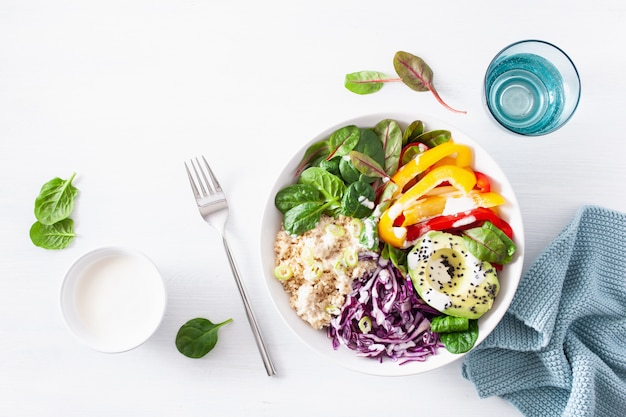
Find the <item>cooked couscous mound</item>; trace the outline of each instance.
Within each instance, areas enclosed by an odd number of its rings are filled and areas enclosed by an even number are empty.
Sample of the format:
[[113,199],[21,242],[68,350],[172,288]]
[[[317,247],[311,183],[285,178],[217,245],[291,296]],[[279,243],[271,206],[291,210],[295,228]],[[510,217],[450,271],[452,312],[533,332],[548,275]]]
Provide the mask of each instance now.
[[299,236],[289,235],[283,228],[278,232],[275,242],[275,264],[279,271],[278,276],[290,298],[290,305],[300,317],[317,330],[329,325],[333,314],[337,314],[345,301],[345,297],[351,290],[352,281],[377,267],[374,261],[358,261],[358,253],[364,250],[360,244],[358,235],[362,227],[360,221],[344,216],[336,218],[323,215],[317,227]]

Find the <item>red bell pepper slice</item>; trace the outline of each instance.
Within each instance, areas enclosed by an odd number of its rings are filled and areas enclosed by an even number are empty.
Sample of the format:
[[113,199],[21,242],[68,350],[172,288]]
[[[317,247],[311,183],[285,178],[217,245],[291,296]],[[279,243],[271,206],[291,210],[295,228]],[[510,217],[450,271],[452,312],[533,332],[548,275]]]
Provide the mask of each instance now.
[[491,186],[490,182],[490,178],[485,174],[481,172],[477,171],[473,171],[476,177],[476,184],[474,188],[480,191],[481,192],[490,192]]
[[479,226],[486,221],[493,223],[497,227],[511,239],[513,239],[513,231],[511,226],[490,209],[481,207],[464,212],[448,215],[437,216],[407,227],[406,241],[408,242],[417,240],[424,234],[432,230],[441,231],[453,232]]

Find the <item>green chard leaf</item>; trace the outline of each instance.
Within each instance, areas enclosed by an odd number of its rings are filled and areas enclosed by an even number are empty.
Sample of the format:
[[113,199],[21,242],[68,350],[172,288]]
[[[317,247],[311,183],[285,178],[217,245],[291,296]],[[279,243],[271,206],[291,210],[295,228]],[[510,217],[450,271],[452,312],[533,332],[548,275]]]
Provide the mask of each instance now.
[[214,348],[218,341],[218,332],[219,328],[232,321],[232,319],[228,319],[220,323],[216,324],[205,318],[197,318],[190,320],[181,327],[176,336],[175,343],[179,352],[190,358],[200,358],[204,356]]
[[414,142],[417,137],[421,135],[424,131],[424,125],[422,121],[416,120],[411,123],[405,130],[403,136],[403,145],[409,143]]
[[67,218],[50,225],[45,225],[38,221],[32,225],[29,233],[32,242],[37,246],[45,249],[56,250],[63,249],[69,246],[69,245],[75,236],[74,229],[74,223],[71,218]]
[[473,255],[479,259],[490,263],[501,264],[505,264],[512,261],[512,256],[516,250],[514,242],[503,232],[490,222],[485,222],[482,226],[463,231],[463,238],[468,249]]
[[452,137],[451,132],[447,130],[434,130],[425,132],[416,137],[414,141],[423,143],[430,148],[437,146],[449,141]]
[[385,169],[381,166],[371,157],[364,153],[357,151],[352,150],[349,154],[350,161],[359,172],[368,177],[383,178],[387,178],[389,177],[385,171]]
[[74,172],[69,179],[65,180],[59,178],[55,178],[45,183],[42,187],[39,194],[36,198],[34,211],[36,219],[42,224],[47,225],[51,225],[60,221],[70,216],[74,208],[74,202],[79,191],[71,184],[76,174]]
[[397,121],[389,119],[380,121],[374,128],[374,131],[380,139],[383,145],[385,160],[384,168],[388,176],[393,176],[398,169],[400,156],[402,150],[403,138],[402,130]]
[[374,93],[380,90],[386,82],[401,81],[398,79],[389,77],[385,74],[381,72],[371,71],[360,71],[345,75],[345,87],[350,91],[357,94],[364,95]]
[[349,126],[345,126],[332,133],[329,140],[330,153],[327,158],[329,160],[334,157],[347,155],[350,151],[354,149],[358,143],[360,138],[360,131],[358,127],[350,124]]
[[394,67],[397,73],[404,83],[410,88],[416,91],[421,92],[430,91],[439,103],[449,110],[458,113],[466,113],[465,111],[461,111],[454,109],[444,102],[439,95],[433,84],[433,71],[423,59],[404,51],[398,51],[395,55],[393,61]]
[[330,152],[329,142],[328,140],[325,140],[314,143],[308,147],[300,162],[296,171],[296,176],[299,176],[302,171],[309,166],[316,160],[322,158],[326,158]]

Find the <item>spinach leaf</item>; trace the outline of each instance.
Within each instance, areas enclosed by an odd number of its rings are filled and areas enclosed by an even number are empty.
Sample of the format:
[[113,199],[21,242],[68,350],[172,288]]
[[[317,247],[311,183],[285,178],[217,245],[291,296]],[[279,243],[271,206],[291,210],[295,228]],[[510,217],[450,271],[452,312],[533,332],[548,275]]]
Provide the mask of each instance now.
[[47,225],[51,225],[68,217],[72,212],[74,208],[74,201],[79,191],[71,184],[76,174],[74,172],[69,179],[65,180],[57,177],[45,183],[42,187],[39,194],[36,198],[34,211],[36,219],[42,224]]
[[321,192],[331,209],[340,204],[341,199],[346,190],[346,186],[340,178],[330,173],[319,167],[311,167],[303,171],[299,179],[299,183],[310,185],[316,188]]
[[385,259],[389,259],[393,264],[396,268],[406,275],[408,271],[407,266],[407,252],[403,250],[396,248],[386,242],[380,255]]
[[283,220],[283,226],[287,233],[291,235],[300,235],[316,227],[321,218],[321,214],[325,211],[327,205],[312,202],[308,202],[296,206],[284,213]]
[[38,221],[32,225],[29,233],[32,242],[37,246],[46,249],[57,250],[67,248],[75,236],[74,229],[74,223],[71,218],[67,218],[50,225],[45,225]]
[[396,120],[386,119],[381,121],[374,127],[374,131],[378,136],[381,141],[383,146],[385,162],[384,163],[384,168],[388,176],[393,176],[398,169],[403,140],[403,136],[402,129]]
[[317,188],[308,184],[291,184],[280,190],[275,197],[275,205],[282,214],[300,204],[307,202],[317,202],[321,204],[324,203],[323,197]]
[[360,140],[353,149],[367,155],[377,162],[381,166],[385,166],[385,153],[382,142],[376,133],[371,129],[365,128],[360,130]]
[[469,229],[463,232],[463,238],[466,246],[471,253],[479,259],[487,262],[499,264],[505,264],[512,261],[512,256],[516,249],[514,242],[494,225],[490,222],[485,222],[483,226]]
[[321,160],[317,166],[329,172],[334,175],[339,176],[340,176],[340,171],[339,166],[341,157],[337,157],[329,160],[325,158]]
[[349,185],[343,197],[342,202],[341,214],[355,218],[364,218],[372,214],[375,204],[375,193],[372,187],[367,183],[361,181],[357,181]]
[[339,169],[340,175],[343,180],[347,184],[353,183],[360,180],[362,176],[361,172],[355,167],[350,158],[346,158],[342,157],[339,162]]
[[449,332],[440,333],[440,339],[448,352],[455,354],[459,354],[467,352],[473,348],[478,338],[479,332],[477,320],[469,320],[468,325],[468,329],[463,331]]
[[465,331],[469,329],[469,319],[460,317],[456,317],[444,315],[434,317],[431,321],[431,331],[438,333],[445,333],[454,332]]
[[232,321],[232,319],[228,319],[223,322],[216,324],[205,318],[195,318],[185,323],[179,330],[176,336],[175,344],[179,352],[188,357],[193,358],[200,358],[204,356],[214,348],[218,341],[218,329],[224,325]]

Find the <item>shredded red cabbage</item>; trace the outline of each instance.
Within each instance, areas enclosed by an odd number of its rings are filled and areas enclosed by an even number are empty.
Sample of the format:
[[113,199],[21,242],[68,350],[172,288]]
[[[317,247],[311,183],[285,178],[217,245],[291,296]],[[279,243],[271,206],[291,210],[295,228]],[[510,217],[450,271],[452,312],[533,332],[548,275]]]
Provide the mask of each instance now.
[[[357,356],[376,358],[382,363],[385,357],[395,361],[402,360],[401,364],[416,361],[425,361],[428,356],[436,354],[438,348],[442,346],[437,333],[430,331],[430,318],[441,313],[424,303],[416,293],[409,278],[404,276],[390,261],[384,259],[374,252],[360,253],[360,259],[377,260],[377,268],[371,273],[354,281],[353,288],[339,314],[333,318],[327,332],[335,350],[343,345],[357,352]],[[365,332],[359,327],[359,321],[364,317],[368,317],[372,328]]]

